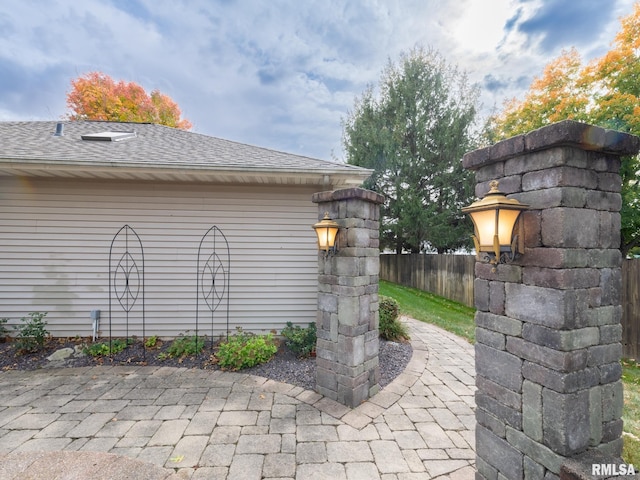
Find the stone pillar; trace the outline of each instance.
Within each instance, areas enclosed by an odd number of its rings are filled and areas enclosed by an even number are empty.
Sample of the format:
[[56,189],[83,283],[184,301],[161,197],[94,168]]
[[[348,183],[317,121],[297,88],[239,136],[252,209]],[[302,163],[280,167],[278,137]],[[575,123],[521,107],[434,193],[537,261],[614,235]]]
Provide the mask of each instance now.
[[358,188],[315,193],[311,201],[318,204],[318,220],[327,212],[341,226],[338,236],[338,252],[326,258],[323,252],[319,253],[317,333],[316,363],[317,369],[316,380],[318,393],[354,408],[379,391],[378,289],[379,273],[379,208],[384,199],[380,194]]
[[640,143],[637,137],[566,120],[464,155],[463,166],[476,172],[476,195],[481,198],[489,189],[489,181],[497,179],[501,191],[532,207],[523,214],[525,242],[525,253],[512,263],[498,265],[494,272],[490,264],[476,263],[475,296],[476,312],[476,419],[477,479],[558,479],[563,464],[569,459],[591,451],[613,458],[621,455],[622,442],[621,323],[621,289],[620,216],[621,198],[620,157],[637,153]]

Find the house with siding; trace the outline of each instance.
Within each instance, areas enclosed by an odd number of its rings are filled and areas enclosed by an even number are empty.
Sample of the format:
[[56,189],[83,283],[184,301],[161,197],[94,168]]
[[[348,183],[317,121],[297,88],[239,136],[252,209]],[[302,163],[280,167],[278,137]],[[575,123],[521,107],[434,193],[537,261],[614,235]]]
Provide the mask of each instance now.
[[[224,234],[229,246],[229,271],[225,281],[229,326],[257,332],[283,328],[287,321],[302,325],[315,321],[317,306],[317,246],[311,225],[318,220],[317,206],[311,202],[312,193],[360,185],[372,172],[358,167],[289,154],[153,124],[81,121],[77,122],[0,122],[0,318],[9,316],[11,325],[30,312],[47,312],[48,330],[55,336],[89,336],[92,331],[91,310],[101,310],[100,332],[108,335],[109,311],[113,311],[112,335],[124,335],[122,315],[127,316],[128,334],[140,334],[143,308],[146,335],[174,336],[195,330],[196,304],[206,305],[206,300],[197,300],[197,289],[206,290],[207,281],[198,270],[198,252],[202,237],[214,225]],[[143,247],[144,261],[135,265],[135,305],[126,313],[121,307],[123,293],[114,289],[117,275],[110,261],[115,234],[126,224],[136,232]],[[199,313],[202,330],[218,334],[226,330],[224,311]],[[132,241],[134,255],[143,254]],[[129,264],[119,271],[134,272]]]

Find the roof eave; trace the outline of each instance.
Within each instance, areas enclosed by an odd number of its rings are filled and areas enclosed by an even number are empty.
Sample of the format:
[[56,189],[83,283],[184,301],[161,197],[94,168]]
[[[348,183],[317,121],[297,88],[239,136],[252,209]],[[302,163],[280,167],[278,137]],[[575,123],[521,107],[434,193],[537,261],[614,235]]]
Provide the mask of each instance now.
[[325,188],[360,185],[372,174],[372,170],[355,167],[347,168],[297,169],[293,168],[281,168],[218,167],[199,164],[188,164],[158,165],[146,163],[130,163],[123,165],[112,162],[76,162],[72,164],[48,161],[5,159],[0,159],[0,175],[47,177],[97,178],[108,179],[174,181],[195,181],[203,183],[290,184],[304,184],[321,185]]

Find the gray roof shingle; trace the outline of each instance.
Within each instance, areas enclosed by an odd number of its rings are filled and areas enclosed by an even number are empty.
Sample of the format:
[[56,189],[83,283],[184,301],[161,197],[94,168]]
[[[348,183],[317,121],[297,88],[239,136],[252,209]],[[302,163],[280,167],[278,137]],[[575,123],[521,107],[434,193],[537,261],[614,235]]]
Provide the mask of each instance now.
[[[89,121],[58,122],[54,121],[0,122],[0,165],[13,162],[24,163],[43,163],[60,165],[89,167],[93,165],[116,167],[158,168],[239,171],[300,172],[320,174],[335,174],[351,176],[362,181],[368,177],[371,172],[360,167],[281,152],[154,124]],[[81,135],[98,133],[103,131],[126,132],[135,131],[137,137],[115,142],[82,140]],[[54,136],[57,123],[64,123],[64,136]]]

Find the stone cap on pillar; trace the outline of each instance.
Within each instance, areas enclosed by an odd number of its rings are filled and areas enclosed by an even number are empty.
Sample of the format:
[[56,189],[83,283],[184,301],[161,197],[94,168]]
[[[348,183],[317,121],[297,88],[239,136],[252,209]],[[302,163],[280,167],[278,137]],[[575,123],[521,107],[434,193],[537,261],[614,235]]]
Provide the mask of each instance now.
[[584,123],[570,120],[565,120],[541,128],[522,135],[515,136],[490,146],[467,153],[463,158],[463,167],[467,169],[476,170],[484,166],[503,161],[521,155],[560,146],[567,146],[579,148],[583,150],[594,151],[620,156],[635,155],[640,149],[640,137],[622,132],[610,130]]
[[384,204],[384,196],[372,191],[355,187],[357,188],[348,188],[331,191],[317,192],[312,195],[312,203],[322,203],[340,200],[359,199],[376,204]]

